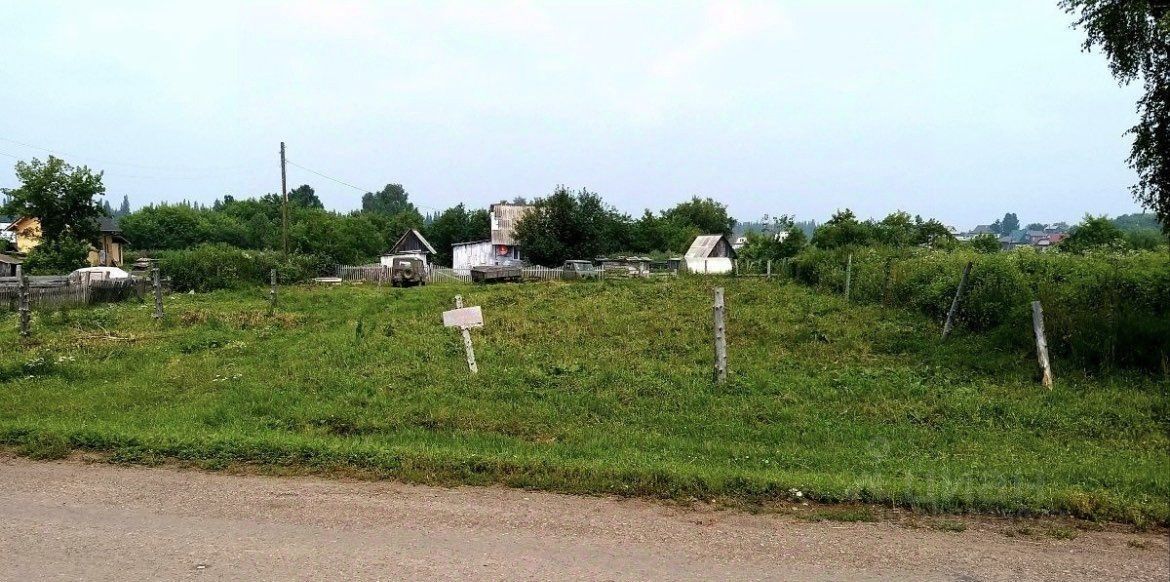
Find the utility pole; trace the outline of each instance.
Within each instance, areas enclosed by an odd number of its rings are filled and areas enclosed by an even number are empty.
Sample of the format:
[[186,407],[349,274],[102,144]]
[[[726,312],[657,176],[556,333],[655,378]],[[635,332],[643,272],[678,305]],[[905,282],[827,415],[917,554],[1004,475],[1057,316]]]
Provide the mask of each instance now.
[[282,140],[280,144],[281,178],[282,188],[282,244],[284,254],[288,255],[288,198],[286,174],[286,151],[285,144]]

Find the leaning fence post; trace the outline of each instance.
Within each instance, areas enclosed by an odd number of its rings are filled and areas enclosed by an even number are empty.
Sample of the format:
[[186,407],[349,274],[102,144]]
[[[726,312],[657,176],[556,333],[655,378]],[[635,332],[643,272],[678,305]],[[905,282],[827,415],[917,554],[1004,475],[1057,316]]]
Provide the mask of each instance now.
[[153,286],[155,302],[155,310],[153,316],[156,319],[160,319],[164,317],[162,291],[160,279],[160,269],[156,266],[152,271]]
[[25,338],[30,334],[29,327],[30,322],[29,303],[29,282],[27,277],[23,275],[21,265],[16,265],[16,276],[18,280],[18,302],[20,335]]
[[942,340],[946,340],[952,330],[955,317],[971,270],[973,265],[973,261],[968,261],[963,270],[961,278],[946,319],[942,334]]
[[847,259],[846,281],[845,296],[846,301],[850,300],[851,294],[852,268],[852,254],[850,254]]
[[1032,307],[1032,315],[1038,362],[1042,376],[1041,380],[1043,385],[1047,388],[1051,389],[1053,384],[1053,379],[1045,335],[1042,306],[1040,301],[1033,301],[1031,305]]
[[269,315],[274,314],[277,303],[277,269],[270,269],[270,296]]
[[714,325],[714,381],[718,384],[725,383],[727,375],[727,350],[725,320],[724,289],[717,286],[714,290],[713,321]]

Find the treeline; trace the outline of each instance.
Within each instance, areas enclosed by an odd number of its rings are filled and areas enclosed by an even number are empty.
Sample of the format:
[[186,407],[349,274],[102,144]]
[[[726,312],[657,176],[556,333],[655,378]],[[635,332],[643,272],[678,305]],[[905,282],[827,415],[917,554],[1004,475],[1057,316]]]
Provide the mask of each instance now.
[[[551,195],[534,200],[538,208],[516,227],[527,258],[535,263],[556,264],[568,258],[588,258],[615,253],[682,253],[697,234],[714,233],[730,234],[735,223],[725,206],[709,198],[695,198],[658,213],[647,211],[636,220],[608,205],[595,193],[558,187]],[[311,187],[305,184],[289,192],[288,245],[290,252],[317,256],[326,262],[349,264],[369,262],[388,250],[407,229],[418,228],[438,252],[437,263],[450,264],[452,243],[489,239],[491,231],[487,209],[469,209],[463,204],[423,216],[400,184],[389,184],[380,192],[363,195],[361,211],[342,213],[325,210]],[[203,244],[222,244],[243,249],[280,251],[283,247],[281,197],[273,193],[258,198],[238,200],[228,195],[207,207],[187,203],[148,205],[121,218],[121,229],[136,249],[152,251],[191,249]]]

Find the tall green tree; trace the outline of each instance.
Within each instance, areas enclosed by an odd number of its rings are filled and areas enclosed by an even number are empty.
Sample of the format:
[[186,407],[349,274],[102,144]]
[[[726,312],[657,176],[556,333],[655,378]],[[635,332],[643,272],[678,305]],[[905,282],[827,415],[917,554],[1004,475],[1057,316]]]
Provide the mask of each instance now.
[[1058,247],[1061,251],[1081,254],[1091,250],[1122,250],[1126,245],[1123,233],[1111,220],[1104,216],[1095,217],[1087,214],[1083,221],[1074,227],[1068,238],[1062,241]]
[[294,204],[302,207],[322,209],[324,208],[323,204],[311,186],[304,184],[288,192],[288,196],[290,204]]
[[1088,52],[1097,47],[1105,53],[1113,76],[1125,86],[1141,78],[1145,92],[1137,103],[1138,123],[1127,131],[1135,138],[1127,162],[1137,172],[1138,180],[1131,188],[1135,200],[1156,213],[1165,232],[1170,233],[1170,0],[1060,0],[1059,5],[1076,18],[1074,25],[1083,28],[1088,35],[1082,47]]
[[515,228],[516,236],[528,260],[542,265],[557,265],[568,259],[591,259],[600,255],[620,250],[627,242],[614,237],[623,231],[620,223],[629,219],[606,205],[598,195],[585,189],[575,193],[563,186],[558,186],[550,196],[536,200],[532,211],[519,221]]
[[19,187],[6,190],[8,201],[1,213],[35,217],[40,221],[42,241],[53,242],[69,239],[88,243],[95,242],[99,234],[97,219],[106,215],[100,197],[106,194],[101,172],[94,173],[87,166],[74,167],[53,156],[49,156],[45,162],[35,158],[30,162],[18,161],[15,166],[15,174],[20,183]]
[[1006,235],[1020,229],[1020,222],[1016,214],[1009,212],[1004,215],[1003,219],[999,221],[1000,227],[1000,234]]
[[[367,192],[362,197],[362,211],[390,216],[405,212],[419,213],[414,204],[409,201],[409,195],[401,184],[387,184],[382,190],[376,193]],[[421,223],[421,214],[419,214],[420,219]]]

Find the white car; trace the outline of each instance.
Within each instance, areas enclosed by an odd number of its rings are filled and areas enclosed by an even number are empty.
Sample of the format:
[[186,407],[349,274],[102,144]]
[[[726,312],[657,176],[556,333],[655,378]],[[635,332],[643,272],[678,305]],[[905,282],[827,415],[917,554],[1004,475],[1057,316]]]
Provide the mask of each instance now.
[[130,277],[129,273],[117,267],[87,267],[73,271],[68,277],[70,282],[79,282],[83,280],[88,272],[91,281],[102,280],[125,279]]

